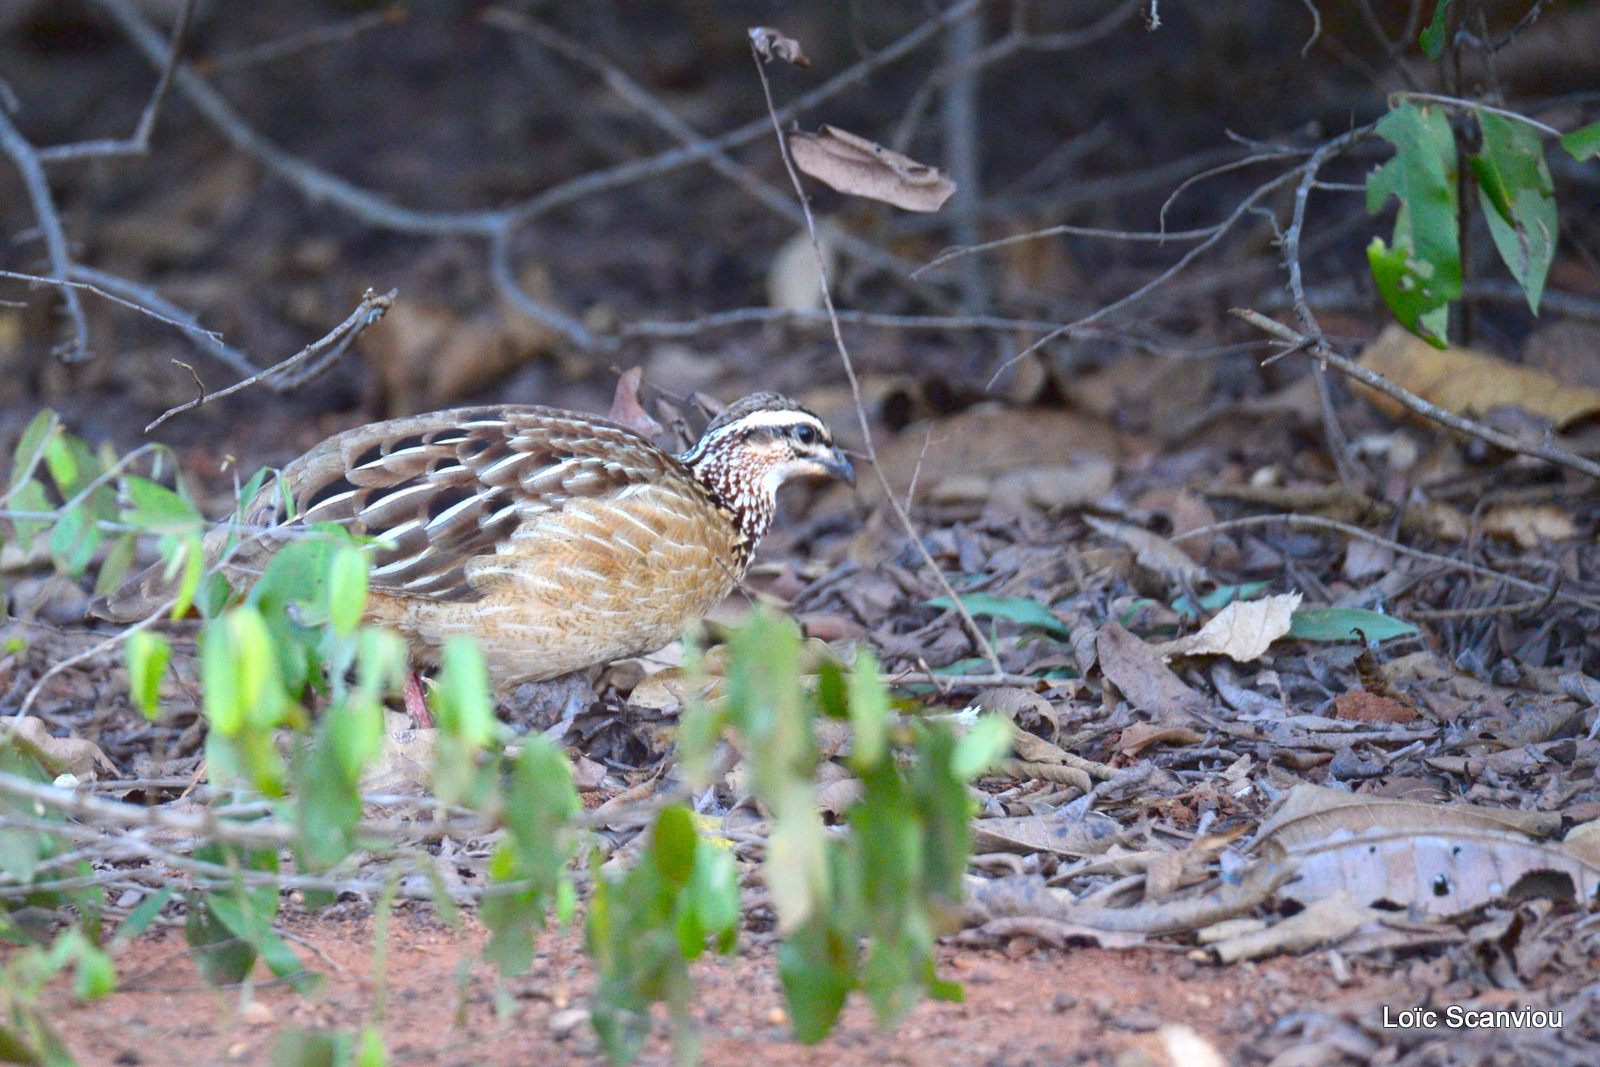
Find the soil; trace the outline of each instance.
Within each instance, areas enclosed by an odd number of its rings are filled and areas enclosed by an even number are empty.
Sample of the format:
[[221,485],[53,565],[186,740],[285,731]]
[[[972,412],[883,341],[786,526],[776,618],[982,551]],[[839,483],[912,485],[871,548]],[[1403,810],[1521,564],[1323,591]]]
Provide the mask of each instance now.
[[[1324,958],[1282,959],[1225,968],[1194,960],[1187,949],[1169,946],[1119,952],[1090,947],[1053,950],[1021,937],[1001,949],[945,948],[940,971],[965,987],[964,1003],[922,1002],[891,1032],[877,1028],[865,1003],[853,998],[835,1032],[814,1048],[797,1044],[787,1026],[770,943],[749,945],[735,956],[705,960],[695,967],[698,994],[693,1008],[706,1067],[775,1063],[875,1067],[882,1064],[1023,1065],[1129,1063],[1125,1056],[1152,1047],[1159,1027],[1189,1025],[1228,1055],[1288,1011],[1369,1003],[1390,989],[1394,1006],[1408,1004],[1401,981],[1371,974],[1341,988]],[[358,1028],[374,1017],[373,922],[369,911],[287,918],[281,927],[306,962],[327,976],[320,990],[307,996],[267,980],[236,989],[210,989],[196,973],[179,930],[156,930],[130,943],[117,959],[121,980],[116,994],[91,1006],[73,1005],[68,987],[55,986],[43,1002],[83,1067],[265,1062],[282,1028]],[[386,1009],[379,1023],[393,1064],[480,1065],[605,1062],[581,1011],[593,979],[576,933],[546,933],[531,973],[503,984],[505,1011],[496,1011],[497,984],[492,967],[477,964],[462,981],[461,963],[482,947],[486,934],[469,915],[454,929],[424,908],[406,906],[391,918]],[[648,1065],[672,1062],[664,1016],[639,1062]]]

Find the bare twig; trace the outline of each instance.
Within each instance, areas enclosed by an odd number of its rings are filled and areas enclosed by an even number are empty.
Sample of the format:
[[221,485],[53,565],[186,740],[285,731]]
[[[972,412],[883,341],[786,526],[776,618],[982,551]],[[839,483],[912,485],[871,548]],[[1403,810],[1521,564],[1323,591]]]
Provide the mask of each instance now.
[[170,88],[172,77],[181,56],[182,47],[198,0],[185,0],[173,29],[168,60],[161,66],[156,86],[131,136],[127,138],[81,142],[39,149],[39,159],[45,163],[118,155],[142,155],[146,153],[161,108]]
[[[0,108],[0,150],[10,157],[20,174],[46,247],[51,280],[66,283],[71,275],[72,257],[38,152],[14,126],[4,108]],[[68,362],[80,362],[89,358],[88,325],[77,290],[64,283],[60,288],[61,297],[73,334],[72,340],[56,351]]]
[[878,460],[870,424],[858,379],[833,302],[827,272],[826,260],[809,203],[790,155],[773,100],[769,80],[760,54],[752,46],[752,56],[759,75],[768,111],[786,169],[801,207],[818,268],[821,292],[829,315],[834,341],[849,383],[868,461],[878,479],[886,500],[905,531],[957,611],[969,635],[997,675],[1006,673],[993,646],[948,581],[891,488]]
[[[1415,548],[1351,524],[1312,515],[1288,514],[1270,514],[1225,520],[1173,535],[1169,539],[1176,542],[1230,530],[1266,525],[1284,524],[1291,529],[1314,529],[1335,532],[1363,540],[1407,556],[1542,595],[1550,595],[1550,589],[1538,583],[1463,560]],[[1573,604],[1591,611],[1600,611],[1600,601],[1570,593],[1558,588],[1553,599]]]
[[1264,183],[1243,199],[1229,216],[1216,226],[1210,235],[1183,255],[1177,262],[1130,293],[1073,322],[1062,325],[1036,340],[998,367],[989,383],[991,387],[1011,365],[1047,344],[1065,335],[1072,335],[1078,330],[1138,301],[1184,270],[1202,254],[1213,246],[1256,206],[1257,202],[1298,176],[1302,169],[1297,167]]
[[318,26],[258,45],[217,56],[208,56],[196,61],[200,73],[207,76],[223,73],[229,73],[286,59],[314,49],[346,43],[371,30],[398,24],[407,18],[406,8],[398,2],[377,11],[370,12],[328,25]]
[[1484,103],[1446,95],[1412,91],[1393,93],[1393,99],[1417,100],[1436,103],[1459,110],[1478,111],[1493,114],[1506,119],[1524,124],[1547,136],[1557,138],[1564,136],[1561,130],[1531,118],[1523,113],[1497,107]]
[[367,327],[378,321],[390,307],[396,294],[394,290],[380,296],[368,290],[355,311],[327,335],[309,345],[299,353],[226,388],[208,395],[200,385],[200,395],[186,403],[169,409],[144,429],[149,433],[176,415],[196,408],[209,401],[222,398],[261,382],[280,390],[298,387],[323,372],[344,353],[359,334]]
[[91,291],[178,328],[203,352],[242,374],[253,374],[259,369],[241,352],[223,342],[218,334],[201,327],[192,314],[167,301],[153,290],[102,270],[75,263],[70,268],[72,281],[88,284]]
[[1293,351],[1302,351],[1389,397],[1415,413],[1464,434],[1480,439],[1504,450],[1554,463],[1594,478],[1600,478],[1600,464],[1556,446],[1525,441],[1432,404],[1401,386],[1332,350],[1325,342],[1318,341],[1251,310],[1235,308],[1231,313],[1285,343]]

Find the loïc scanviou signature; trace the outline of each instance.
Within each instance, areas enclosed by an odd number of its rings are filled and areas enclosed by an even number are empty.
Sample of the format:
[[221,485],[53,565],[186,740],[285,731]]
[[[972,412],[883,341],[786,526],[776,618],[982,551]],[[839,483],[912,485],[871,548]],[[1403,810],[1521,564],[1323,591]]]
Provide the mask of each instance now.
[[1524,1008],[1516,1009],[1475,1009],[1458,1005],[1450,1005],[1443,1008],[1419,1007],[1401,1009],[1393,1012],[1386,1004],[1382,1008],[1381,1027],[1386,1028],[1432,1028],[1442,1026],[1450,1028],[1489,1028],[1558,1029],[1564,1026],[1563,1011]]

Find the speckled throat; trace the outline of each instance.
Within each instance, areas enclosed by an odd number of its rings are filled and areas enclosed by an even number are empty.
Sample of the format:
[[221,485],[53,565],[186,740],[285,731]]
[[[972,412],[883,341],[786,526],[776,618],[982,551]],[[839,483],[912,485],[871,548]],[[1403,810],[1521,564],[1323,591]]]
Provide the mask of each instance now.
[[693,476],[708,492],[716,504],[729,515],[740,536],[736,572],[742,576],[760,540],[770,529],[776,510],[775,494],[764,489],[764,480],[771,463],[746,447],[738,437],[730,436],[709,443],[697,457],[691,452],[684,457]]

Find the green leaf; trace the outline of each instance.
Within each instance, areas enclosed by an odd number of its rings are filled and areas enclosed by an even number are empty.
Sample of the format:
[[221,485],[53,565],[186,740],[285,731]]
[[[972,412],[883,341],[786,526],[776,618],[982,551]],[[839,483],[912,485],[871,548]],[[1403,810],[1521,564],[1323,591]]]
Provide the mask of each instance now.
[[298,992],[310,993],[320,985],[321,976],[306,969],[298,957],[270,927],[279,900],[275,891],[269,899],[264,895],[258,900],[245,893],[228,894],[212,893],[207,895],[206,904],[216,919],[236,936],[244,940],[274,974],[286,981]]
[[102,538],[95,519],[87,507],[80,506],[62,512],[50,537],[50,549],[53,558],[60,569],[69,576],[76,577],[82,574],[90,562]]
[[[43,485],[37,479],[29,479],[11,494],[9,505],[13,510],[44,513],[55,510]],[[30,550],[37,536],[49,527],[49,522],[44,520],[13,519],[17,545],[24,550]]]
[[326,611],[328,620],[337,634],[347,636],[353,633],[359,624],[366,602],[370,567],[368,555],[354,545],[341,545],[336,549],[328,566],[326,588]]
[[121,921],[109,945],[114,949],[129,943],[145,931],[159,915],[176,892],[172,886],[166,886],[147,897],[142,901]]
[[1437,62],[1443,53],[1449,42],[1448,13],[1453,0],[1437,0],[1433,16],[1429,24],[1420,34],[1419,43],[1425,55],[1430,61]]
[[[992,617],[1004,619],[1064,637],[1070,636],[1070,629],[1052,614],[1046,606],[1034,600],[1020,597],[1005,597],[973,592],[960,598],[973,617]],[[948,597],[941,596],[927,601],[928,606],[953,610],[954,605]]]
[[779,970],[796,1038],[803,1043],[814,1044],[826,1037],[836,1021],[848,994],[858,983],[854,938],[846,936],[829,924],[823,915],[815,914],[786,938],[779,951]]
[[204,693],[204,706],[212,728],[225,735],[238,735],[248,727],[268,729],[279,724],[284,697],[277,675],[271,637],[260,611],[248,605],[239,605],[207,625],[201,633],[201,677]]
[[1220,585],[1210,592],[1199,596],[1199,608],[1186,596],[1179,596],[1171,605],[1173,610],[1187,618],[1198,619],[1203,614],[1215,613],[1235,601],[1252,599],[1271,585],[1271,581],[1256,581],[1238,584]]
[[129,475],[123,482],[128,504],[123,517],[126,522],[150,532],[181,535],[195,531],[203,527],[205,521],[194,504],[172,490],[144,478]]
[[352,1067],[385,1067],[388,1063],[387,1053],[381,1033],[376,1027],[368,1026],[359,1035]]
[[207,898],[191,903],[185,923],[185,935],[198,971],[205,980],[213,985],[231,985],[242,981],[253,965],[257,955],[253,947],[244,939],[238,936],[214,914]]
[[279,1037],[274,1046],[271,1059],[271,1067],[349,1067],[352,1061],[353,1045],[351,1034],[343,1031],[315,1031],[295,1027],[286,1029]]
[[1480,202],[1497,250],[1526,296],[1531,310],[1537,314],[1547,274],[1554,257],[1558,229],[1557,208],[1540,134],[1530,126],[1481,110],[1477,115],[1482,132],[1482,151],[1468,159],[1478,180]]
[[442,666],[437,676],[434,710],[440,731],[458,738],[472,749],[485,748],[493,738],[495,730],[494,707],[489,693],[488,678],[481,651],[469,638],[457,636],[446,641],[441,658]]
[[103,597],[119,587],[131,566],[137,549],[138,536],[132,533],[125,533],[115,539],[105,555],[96,577],[94,593]]
[[49,442],[60,429],[59,417],[53,410],[43,409],[36,415],[20,438],[15,450],[13,464],[9,478],[8,492],[14,492],[26,474],[36,465]]
[[687,883],[694,869],[698,836],[689,811],[683,804],[674,804],[663,809],[657,818],[650,847],[650,855],[665,883],[674,889],[680,888]]
[[159,687],[171,660],[172,648],[164,637],[146,630],[130,632],[126,642],[125,653],[131,698],[149,720],[153,720],[159,715]]
[[1561,146],[1578,160],[1583,161],[1600,154],[1600,121],[1569,133],[1560,138]]
[[1378,642],[1419,633],[1416,626],[1388,615],[1365,609],[1331,608],[1298,609],[1291,615],[1291,625],[1286,637],[1303,640],[1323,642],[1341,642],[1361,639],[1355,631],[1360,630],[1369,642]]
[[1010,721],[999,715],[985,715],[979,717],[957,742],[951,761],[951,772],[963,782],[972,780],[985,772],[1009,750],[1014,729]]
[[884,757],[887,747],[890,706],[888,694],[880,680],[877,660],[869,650],[863,649],[858,655],[854,668],[848,680],[849,713],[852,729],[849,761],[852,768],[859,770],[875,765]]
[[1406,101],[1389,112],[1377,125],[1377,133],[1396,146],[1396,155],[1369,176],[1367,183],[1368,212],[1380,211],[1392,195],[1399,199],[1391,247],[1377,237],[1368,248],[1369,263],[1380,294],[1401,324],[1443,348],[1449,303],[1460,296],[1462,280],[1457,211],[1457,170],[1455,140],[1447,115],[1439,108],[1422,108]]

